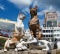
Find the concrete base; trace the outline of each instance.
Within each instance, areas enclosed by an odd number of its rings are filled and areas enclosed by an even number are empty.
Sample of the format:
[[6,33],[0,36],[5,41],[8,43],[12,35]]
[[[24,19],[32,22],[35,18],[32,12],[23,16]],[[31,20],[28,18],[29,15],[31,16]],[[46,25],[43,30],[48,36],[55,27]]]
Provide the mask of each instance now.
[[13,51],[10,50],[6,52],[5,53],[2,49],[0,52],[0,54],[47,54],[47,51],[35,50],[33,50],[21,51],[16,52],[12,50]]
[[[31,50],[21,51],[15,52],[14,50],[10,50],[6,52],[5,52],[2,50],[0,50],[0,54],[47,54],[47,51],[39,50]],[[51,54],[60,54],[60,50],[51,50]]]

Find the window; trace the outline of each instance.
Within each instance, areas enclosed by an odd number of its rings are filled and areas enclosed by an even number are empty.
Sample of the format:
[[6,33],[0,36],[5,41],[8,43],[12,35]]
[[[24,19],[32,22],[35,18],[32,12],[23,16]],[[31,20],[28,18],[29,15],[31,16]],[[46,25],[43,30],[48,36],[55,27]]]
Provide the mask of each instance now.
[[51,31],[52,33],[52,30]]
[[48,37],[48,35],[45,36]]
[[50,34],[49,37],[51,37]]
[[51,32],[49,29],[48,32]]
[[45,35],[42,36],[45,37]]
[[53,35],[50,36],[53,37]]
[[56,35],[59,36],[59,34]]
[[42,31],[45,32],[45,30]]
[[48,30],[45,31],[48,32]]

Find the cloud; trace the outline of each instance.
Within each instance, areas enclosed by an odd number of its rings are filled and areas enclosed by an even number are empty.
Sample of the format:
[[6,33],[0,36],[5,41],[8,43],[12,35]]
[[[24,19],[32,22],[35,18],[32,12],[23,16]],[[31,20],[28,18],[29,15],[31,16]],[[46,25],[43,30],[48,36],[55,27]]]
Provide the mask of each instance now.
[[[45,0],[45,1],[44,0],[7,0],[12,3],[20,9],[22,10],[23,9],[25,10],[30,7],[29,6],[32,4],[32,7],[36,6],[37,4],[39,11],[41,11],[42,8],[43,10],[45,9],[46,11],[49,10],[49,7],[51,9],[57,10],[60,11],[60,0]],[[46,10],[46,9],[48,9]],[[25,8],[26,8],[26,9]]]
[[[37,12],[38,16],[42,16],[46,13],[44,12],[51,11],[56,11],[58,15],[58,19],[60,16],[60,0],[44,0],[46,1],[42,0],[7,0],[10,2],[20,9],[22,11],[27,14],[30,13],[29,6],[33,5],[31,6],[34,7],[37,5],[38,7],[38,14]],[[42,17],[41,21],[43,21],[44,19]],[[43,22],[41,22],[41,23],[42,23]]]
[[56,9],[59,10],[60,8],[60,0],[47,0],[43,1],[45,0],[40,0],[40,2],[46,6],[52,6]]
[[44,21],[43,19],[39,19],[40,26],[43,27]]
[[5,9],[4,5],[0,4],[0,8],[1,10],[5,10]]
[[[38,7],[38,15],[40,15],[40,16],[44,14],[44,9],[45,7],[38,1],[40,0],[36,1],[38,0],[33,0],[32,4],[31,2],[32,8],[36,6]],[[22,11],[27,14],[31,12],[30,11],[29,7],[26,8]]]
[[21,11],[25,13],[25,14],[30,13],[30,9],[29,8],[25,8],[25,9]]
[[38,1],[36,0],[34,0],[33,6],[32,7],[38,6]]
[[26,9],[24,8],[29,7],[33,0],[7,0],[12,3],[20,9]]
[[39,12],[36,14],[41,16],[42,15],[44,15],[45,10],[43,10]]
[[7,0],[17,5],[19,4],[23,4],[28,5],[31,3],[31,0],[26,0],[28,1],[24,0]]

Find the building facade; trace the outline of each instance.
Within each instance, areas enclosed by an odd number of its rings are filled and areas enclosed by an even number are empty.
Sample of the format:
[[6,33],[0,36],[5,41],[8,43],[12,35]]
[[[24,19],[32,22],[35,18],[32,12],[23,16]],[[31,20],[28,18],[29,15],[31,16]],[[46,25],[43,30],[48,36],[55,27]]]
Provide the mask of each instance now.
[[42,29],[43,38],[48,40],[52,39],[50,40],[56,39],[60,39],[60,27],[58,25],[58,17],[56,12],[55,11],[53,12],[46,12],[45,15],[44,25]]
[[57,18],[57,14],[54,10],[54,12],[46,12],[45,15],[44,26],[47,27],[52,27],[52,23],[53,25],[53,27],[57,27],[57,22],[58,16]]
[[52,27],[54,28],[50,27],[43,27],[42,31],[43,37],[43,38],[48,40],[53,39],[60,39],[60,27]]
[[12,36],[12,32],[15,30],[15,26],[16,22],[12,21],[5,19],[7,20],[3,19],[0,19],[0,36],[8,37]]

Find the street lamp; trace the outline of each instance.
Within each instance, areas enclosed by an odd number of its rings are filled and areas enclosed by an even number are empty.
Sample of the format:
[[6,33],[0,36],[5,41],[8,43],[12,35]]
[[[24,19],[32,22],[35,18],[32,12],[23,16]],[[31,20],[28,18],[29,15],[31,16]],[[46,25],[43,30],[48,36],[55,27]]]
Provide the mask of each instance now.
[[53,21],[52,23],[52,42],[53,40]]
[[56,50],[57,46],[56,41],[55,41],[53,33],[54,32],[53,29],[53,20],[52,23],[52,36],[53,46],[53,50],[55,48]]

